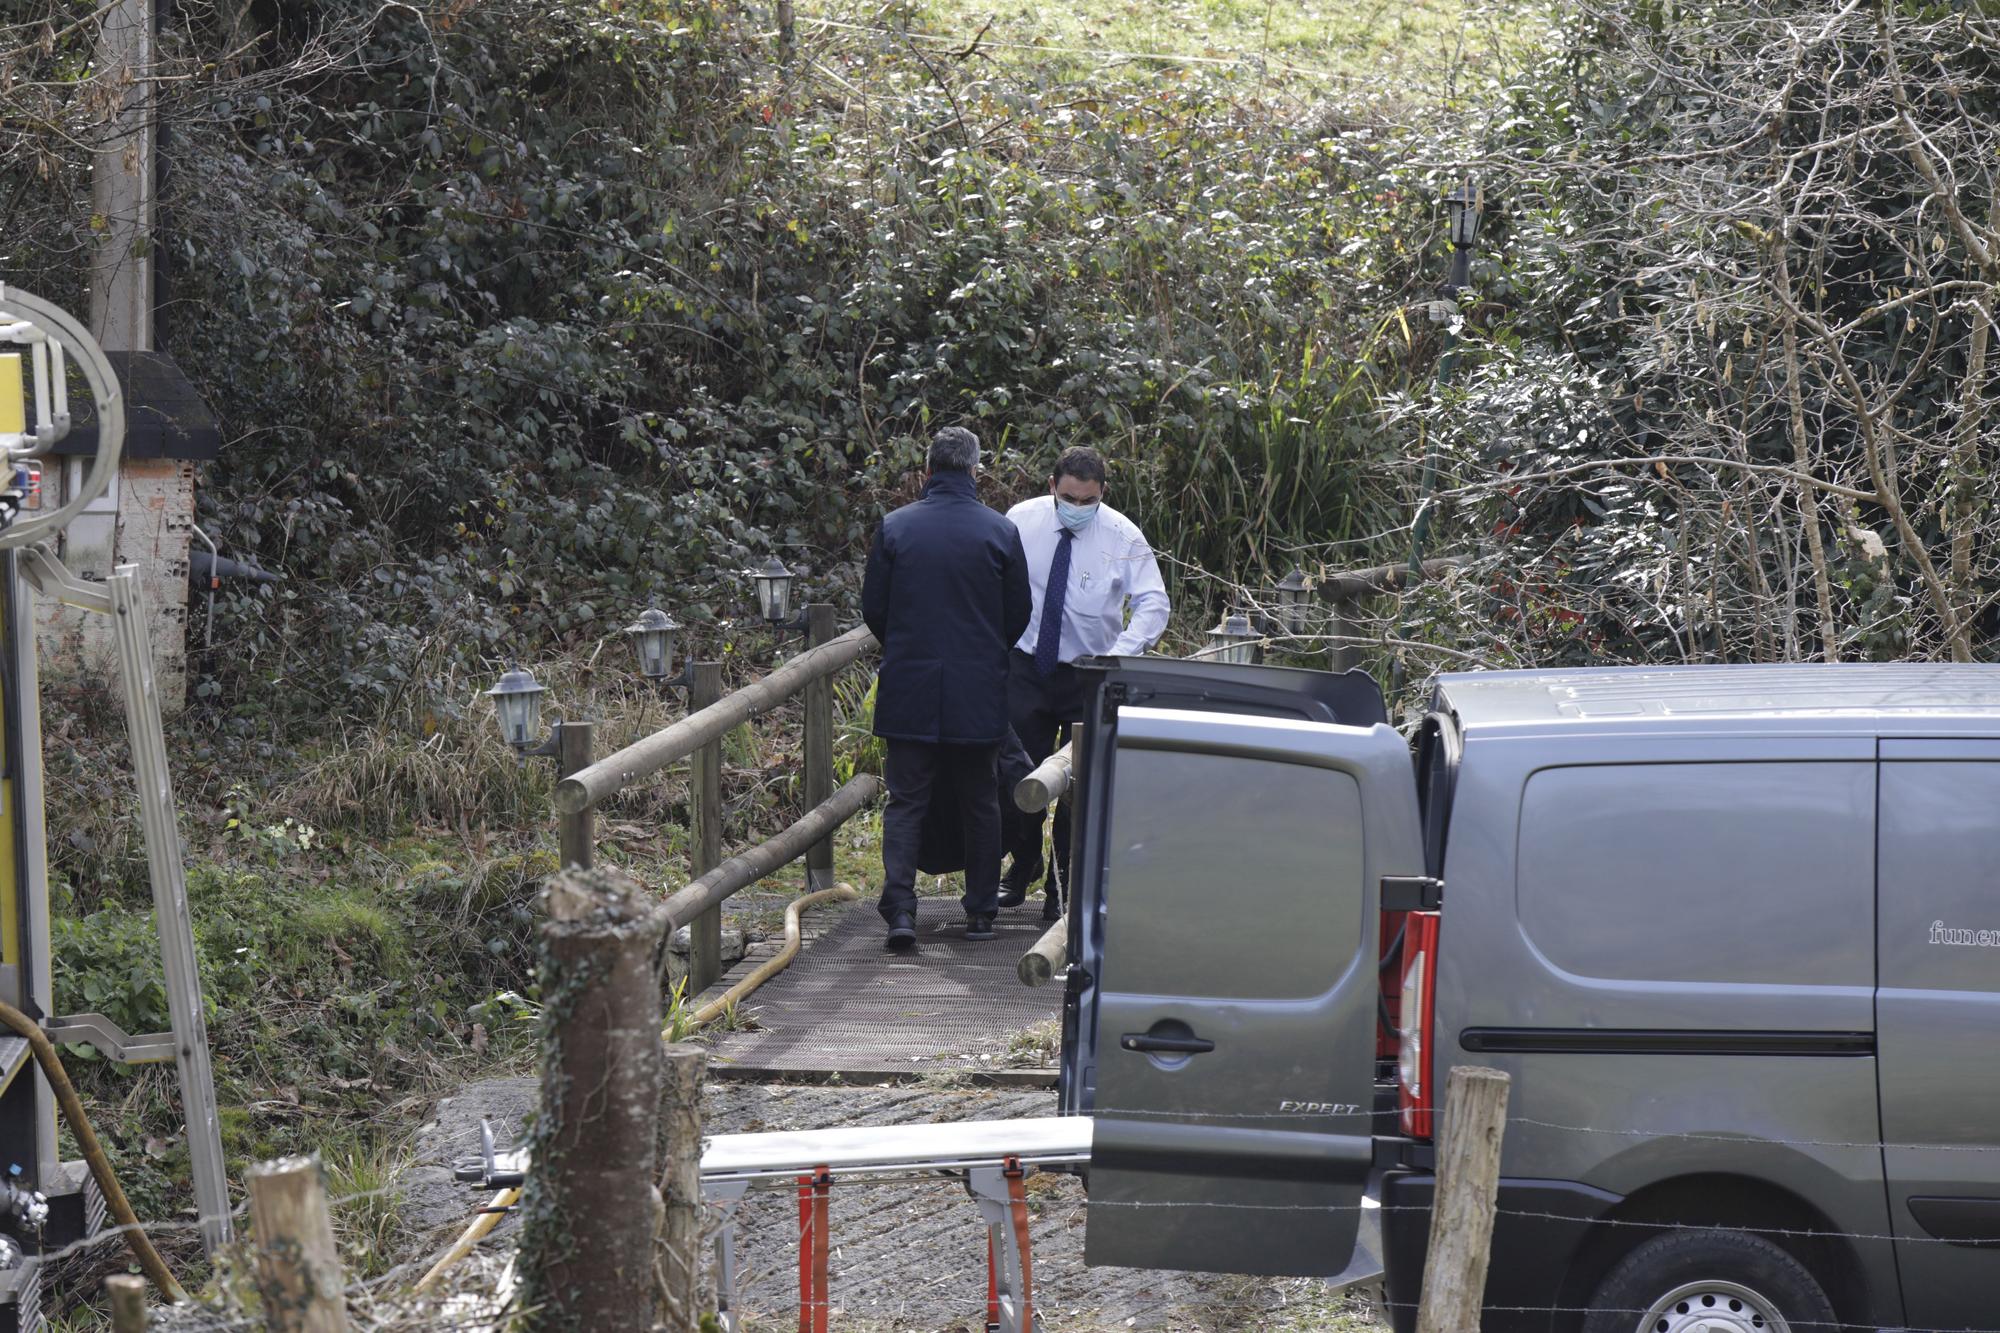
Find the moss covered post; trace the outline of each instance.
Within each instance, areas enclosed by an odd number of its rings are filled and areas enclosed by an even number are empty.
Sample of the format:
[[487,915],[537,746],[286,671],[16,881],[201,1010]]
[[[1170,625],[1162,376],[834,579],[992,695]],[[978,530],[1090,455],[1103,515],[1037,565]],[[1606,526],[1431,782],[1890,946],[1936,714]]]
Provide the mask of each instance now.
[[655,1325],[655,1242],[662,1220],[657,1147],[662,1073],[661,1008],[665,918],[634,881],[613,869],[567,869],[552,878],[544,896],[549,918],[541,934],[542,1060],[540,1111],[533,1131],[520,1254],[526,1327],[532,1333],[588,1329],[595,1333],[646,1333]]

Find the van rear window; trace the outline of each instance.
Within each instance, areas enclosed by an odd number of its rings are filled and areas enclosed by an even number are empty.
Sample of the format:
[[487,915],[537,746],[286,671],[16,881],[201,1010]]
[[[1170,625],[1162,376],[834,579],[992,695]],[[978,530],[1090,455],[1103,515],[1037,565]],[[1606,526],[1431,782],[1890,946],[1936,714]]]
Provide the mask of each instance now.
[[1543,769],[1530,778],[1523,799],[1517,868],[1519,924],[1533,945],[1553,966],[1579,976],[1634,981],[1873,985],[1874,766],[1868,763],[1792,763],[1638,764]]

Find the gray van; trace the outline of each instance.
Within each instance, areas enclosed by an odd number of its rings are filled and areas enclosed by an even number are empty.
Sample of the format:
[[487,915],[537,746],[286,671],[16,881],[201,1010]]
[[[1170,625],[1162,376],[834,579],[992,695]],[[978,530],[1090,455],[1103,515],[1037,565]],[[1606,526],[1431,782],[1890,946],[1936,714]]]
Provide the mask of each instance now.
[[1347,1267],[1365,1194],[1380,1200],[1390,1307],[1401,1333],[1413,1327],[1432,1193],[1432,1103],[1451,1066],[1492,1065],[1514,1076],[1484,1328],[1609,1333],[1745,1333],[1826,1326],[2000,1329],[2000,668],[1977,665],[1776,666],[1479,673],[1444,676],[1413,744],[1391,727],[1365,675],[1109,658],[1090,665],[1093,705],[1077,749],[1078,816],[1060,1095],[1065,1112],[1094,1115],[1087,1258],[1095,1263],[1261,1274],[1332,1275]]

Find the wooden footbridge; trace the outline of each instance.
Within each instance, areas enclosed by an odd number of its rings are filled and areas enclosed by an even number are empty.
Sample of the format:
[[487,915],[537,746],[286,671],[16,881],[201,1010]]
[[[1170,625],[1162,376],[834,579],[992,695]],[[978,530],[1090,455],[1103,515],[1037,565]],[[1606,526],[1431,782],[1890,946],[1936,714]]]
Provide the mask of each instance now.
[[[559,744],[565,773],[555,793],[563,865],[588,867],[594,858],[593,811],[619,792],[684,759],[690,762],[692,882],[666,904],[672,926],[689,926],[690,991],[711,1015],[756,972],[771,975],[731,1007],[732,1022],[713,1025],[711,1077],[873,1083],[951,1076],[999,1084],[1053,1084],[1046,1037],[1060,1005],[1059,987],[1029,988],[1016,977],[1017,960],[1047,931],[1039,899],[1000,915],[996,941],[968,942],[955,896],[921,899],[916,951],[892,955],[884,948],[884,929],[868,890],[795,915],[802,938],[789,965],[773,966],[780,944],[766,940],[725,971],[721,956],[721,926],[727,900],[802,860],[805,894],[833,899],[833,833],[880,794],[881,780],[865,774],[835,788],[833,679],[868,656],[877,645],[865,627],[837,635],[832,605],[806,607],[807,649],[759,681],[723,697],[720,663],[690,662],[680,675],[690,694],[688,715],[602,759],[592,756],[589,723],[562,723]],[[721,743],[729,730],[803,695],[805,815],[779,835],[727,859],[721,848]]]

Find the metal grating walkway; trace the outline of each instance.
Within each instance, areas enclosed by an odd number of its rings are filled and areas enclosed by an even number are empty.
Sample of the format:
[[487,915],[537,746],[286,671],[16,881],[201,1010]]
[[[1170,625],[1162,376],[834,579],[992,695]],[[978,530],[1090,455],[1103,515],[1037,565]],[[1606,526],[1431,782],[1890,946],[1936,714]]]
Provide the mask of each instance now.
[[[1008,1051],[1011,1036],[1060,1013],[1062,986],[1025,987],[1014,974],[1018,958],[1044,931],[1039,898],[999,915],[997,940],[974,944],[963,939],[964,919],[955,898],[920,899],[916,953],[896,956],[884,948],[885,928],[870,897],[842,909],[828,909],[824,932],[807,942],[793,963],[743,1002],[743,1011],[755,1018],[756,1030],[721,1033],[711,1043],[710,1068],[718,1076],[766,1077],[852,1075],[859,1081],[953,1073],[996,1073],[1024,1063]],[[758,960],[751,958],[724,977],[710,993],[718,995]]]

